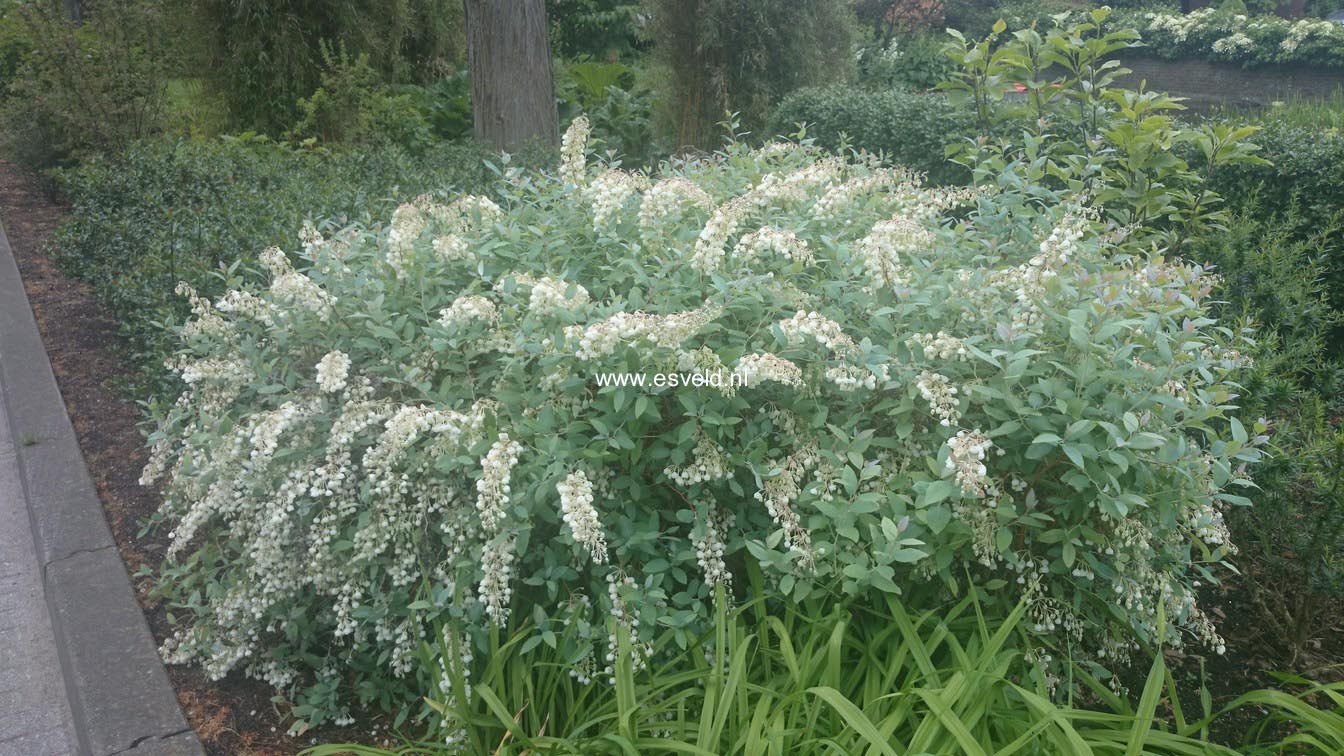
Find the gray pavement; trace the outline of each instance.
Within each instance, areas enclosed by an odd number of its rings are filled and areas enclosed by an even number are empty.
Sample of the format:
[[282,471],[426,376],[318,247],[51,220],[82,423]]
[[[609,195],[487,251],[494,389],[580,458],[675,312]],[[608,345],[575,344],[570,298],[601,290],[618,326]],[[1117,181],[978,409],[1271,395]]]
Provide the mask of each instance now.
[[105,519],[38,332],[4,230],[0,226],[0,756],[199,756],[204,751],[182,714]]
[[3,402],[0,402],[0,754],[29,754],[33,756],[61,756],[77,752],[77,740],[58,655],[54,631],[45,600],[42,577],[18,465],[17,453]]

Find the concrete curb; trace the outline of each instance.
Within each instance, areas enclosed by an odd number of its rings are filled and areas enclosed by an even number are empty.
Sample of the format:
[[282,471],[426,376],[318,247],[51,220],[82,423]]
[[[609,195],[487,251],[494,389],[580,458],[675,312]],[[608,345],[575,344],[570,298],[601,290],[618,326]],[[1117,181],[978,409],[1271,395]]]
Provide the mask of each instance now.
[[183,716],[110,531],[63,402],[4,231],[0,225],[0,401],[4,402],[17,452],[21,481],[42,574],[42,582],[81,755],[90,756],[133,754],[196,756],[205,752]]

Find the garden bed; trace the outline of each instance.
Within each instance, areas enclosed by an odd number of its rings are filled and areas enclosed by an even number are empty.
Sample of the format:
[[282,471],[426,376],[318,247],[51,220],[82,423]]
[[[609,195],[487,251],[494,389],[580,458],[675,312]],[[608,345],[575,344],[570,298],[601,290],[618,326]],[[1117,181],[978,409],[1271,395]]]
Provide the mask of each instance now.
[[[89,285],[65,277],[43,251],[65,210],[50,199],[37,179],[8,162],[0,162],[0,212],[28,295],[82,451],[122,557],[135,582],[136,593],[156,640],[162,642],[170,626],[165,612],[147,597],[149,586],[143,571],[159,562],[165,544],[160,536],[139,534],[141,521],[158,508],[158,494],[137,484],[145,456],[139,409],[114,388],[132,372],[117,350],[116,325],[94,300]],[[198,668],[169,666],[168,673],[186,717],[210,754],[231,755],[293,754],[310,743],[285,736],[286,724],[271,702],[272,691],[260,683],[231,678],[219,683],[208,681]]]

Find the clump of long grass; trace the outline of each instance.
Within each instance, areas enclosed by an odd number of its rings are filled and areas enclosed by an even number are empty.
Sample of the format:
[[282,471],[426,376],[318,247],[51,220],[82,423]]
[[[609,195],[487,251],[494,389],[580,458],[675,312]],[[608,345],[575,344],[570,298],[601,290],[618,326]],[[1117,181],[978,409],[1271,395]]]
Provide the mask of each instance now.
[[[1248,693],[1217,713],[1206,702],[1197,719],[1185,716],[1161,653],[1157,653],[1136,704],[1116,694],[1084,671],[1075,669],[1077,688],[1093,692],[1086,706],[1056,701],[1024,660],[1023,606],[1004,618],[986,618],[974,595],[938,609],[912,615],[894,596],[881,608],[847,607],[826,612],[808,605],[777,609],[758,601],[730,610],[720,607],[712,634],[684,649],[660,649],[665,662],[636,673],[627,650],[619,654],[613,678],[583,685],[569,675],[570,662],[545,643],[523,651],[529,632],[520,631],[489,655],[460,707],[436,706],[461,729],[466,740],[454,751],[435,736],[391,751],[357,746],[322,746],[309,751],[310,756],[410,754],[692,754],[700,756],[798,754],[1125,754],[1344,753],[1344,686],[1314,685],[1298,696],[1270,689]],[[1269,711],[1265,726],[1251,733],[1291,732],[1287,739],[1235,749],[1208,741],[1209,724],[1220,715],[1247,705]],[[455,680],[452,687],[465,695],[465,680]]]

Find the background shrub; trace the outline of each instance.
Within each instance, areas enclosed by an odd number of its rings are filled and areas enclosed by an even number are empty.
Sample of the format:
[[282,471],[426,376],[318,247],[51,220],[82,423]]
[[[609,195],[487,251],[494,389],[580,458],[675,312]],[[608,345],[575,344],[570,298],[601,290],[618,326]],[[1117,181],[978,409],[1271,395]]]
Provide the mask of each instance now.
[[887,155],[895,163],[926,173],[933,183],[959,183],[969,179],[969,170],[946,159],[944,147],[974,133],[973,121],[968,112],[952,105],[942,95],[892,91],[877,91],[851,86],[805,89],[785,97],[771,116],[769,131],[778,134],[793,133],[799,123],[807,124],[807,134],[820,146],[833,150],[845,145]]
[[61,2],[45,0],[13,6],[4,16],[9,60],[18,63],[12,78],[0,78],[0,85],[6,85],[7,95],[0,103],[5,143],[12,156],[31,168],[43,168],[97,151],[116,151],[160,129],[170,62],[162,4],[156,0],[100,0],[86,3],[83,25],[77,26],[66,18]]
[[697,0],[689,4],[680,0],[649,0],[654,58],[663,70],[660,91],[665,109],[661,117],[676,146],[713,147],[722,133],[717,127],[729,112],[738,114],[742,126],[751,131],[764,127],[772,105],[794,89],[841,79],[852,65],[853,14],[845,0]]
[[236,127],[278,135],[300,119],[299,100],[310,96],[320,86],[323,68],[322,43],[343,45],[351,56],[367,55],[367,62],[383,81],[430,83],[456,70],[465,56],[462,3],[452,0],[354,0],[336,3],[303,0],[172,0],[174,10],[195,46],[191,69],[200,72],[211,86],[212,94],[226,103]]
[[[1268,164],[1231,166],[1214,171],[1208,184],[1227,200],[1228,206],[1277,231],[1279,244],[1308,239],[1313,240],[1311,262],[1320,272],[1323,289],[1334,312],[1344,312],[1344,135],[1336,125],[1314,125],[1292,113],[1271,109],[1252,122],[1260,127],[1254,138]],[[1344,356],[1344,330],[1337,326],[1323,335],[1335,360]]]
[[552,30],[552,53],[571,58],[590,57],[605,61],[632,55],[646,46],[640,23],[641,3],[637,0],[548,0],[546,10]]
[[401,198],[427,192],[482,190],[491,175],[485,164],[490,154],[472,144],[442,145],[416,156],[393,144],[345,149],[307,149],[246,135],[206,141],[153,140],[133,145],[124,155],[94,160],[56,173],[57,183],[72,207],[55,240],[58,259],[69,274],[94,283],[99,296],[118,319],[136,363],[147,370],[145,392],[160,387],[163,360],[172,338],[165,328],[185,315],[184,303],[171,292],[179,281],[189,282],[207,296],[221,291],[220,272],[251,264],[259,250],[292,238],[305,219],[315,222],[327,217],[370,220],[386,216]]
[[367,53],[352,57],[342,44],[337,49],[323,42],[321,46],[324,65],[319,88],[310,96],[299,100],[301,118],[288,135],[295,139],[312,138],[322,141],[361,144],[386,141],[419,153],[433,142],[430,119],[431,109],[420,95],[424,90],[415,87],[396,95],[380,84],[377,75],[369,65]]
[[940,31],[926,31],[891,35],[885,42],[872,44],[860,49],[857,56],[860,83],[875,88],[891,88],[921,90],[930,90],[953,74],[955,64],[942,52],[948,38]]

